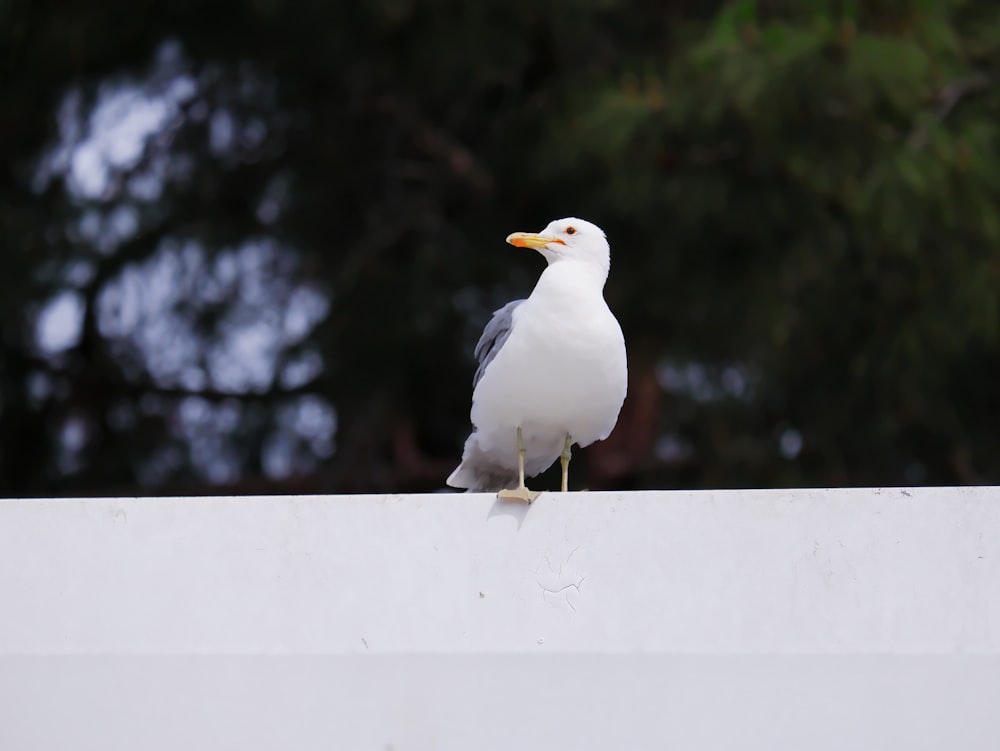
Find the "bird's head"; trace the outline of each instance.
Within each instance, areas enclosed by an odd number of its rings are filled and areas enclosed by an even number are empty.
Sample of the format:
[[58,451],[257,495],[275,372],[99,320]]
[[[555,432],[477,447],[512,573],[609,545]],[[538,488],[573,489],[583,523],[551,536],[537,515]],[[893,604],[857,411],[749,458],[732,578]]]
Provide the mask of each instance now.
[[540,252],[550,264],[558,261],[575,260],[587,262],[603,270],[606,276],[610,263],[610,249],[604,232],[597,226],[587,221],[576,218],[565,218],[550,222],[548,226],[538,234],[517,232],[508,236],[506,241],[514,246],[531,248]]

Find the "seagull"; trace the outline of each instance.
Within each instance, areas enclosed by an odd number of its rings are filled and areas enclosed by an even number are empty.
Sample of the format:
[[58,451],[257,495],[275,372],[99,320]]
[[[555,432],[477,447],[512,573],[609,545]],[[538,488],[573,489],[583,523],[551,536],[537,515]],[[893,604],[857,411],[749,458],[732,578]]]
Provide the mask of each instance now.
[[473,429],[466,442],[461,463],[447,479],[448,486],[476,491],[497,491],[498,499],[531,502],[540,494],[527,488],[524,479],[541,473],[560,458],[562,468],[561,491],[568,491],[568,470],[573,443],[583,447],[607,437],[615,427],[627,390],[627,364],[625,343],[621,328],[604,299],[603,290],[610,268],[610,249],[604,232],[598,226],[578,218],[554,220],[540,233],[515,232],[505,239],[510,245],[537,250],[548,262],[529,298],[512,301],[493,313],[474,351],[478,366],[474,376],[471,415]]

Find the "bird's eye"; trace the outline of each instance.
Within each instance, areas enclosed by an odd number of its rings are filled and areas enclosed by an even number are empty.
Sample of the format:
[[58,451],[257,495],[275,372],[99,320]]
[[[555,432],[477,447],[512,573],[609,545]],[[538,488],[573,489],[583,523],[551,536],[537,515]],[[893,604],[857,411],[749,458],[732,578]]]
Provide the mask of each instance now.
[[571,235],[575,234],[577,231],[575,227],[571,226],[565,230],[566,234]]

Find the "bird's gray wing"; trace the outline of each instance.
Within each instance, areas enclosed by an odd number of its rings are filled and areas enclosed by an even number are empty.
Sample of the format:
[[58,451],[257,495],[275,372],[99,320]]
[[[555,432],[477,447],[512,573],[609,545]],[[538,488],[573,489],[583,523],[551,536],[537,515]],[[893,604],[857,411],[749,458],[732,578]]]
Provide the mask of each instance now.
[[479,363],[473,380],[473,390],[475,388],[488,366],[496,356],[510,335],[514,310],[526,300],[520,299],[511,302],[494,312],[490,320],[487,324],[474,350],[474,355]]

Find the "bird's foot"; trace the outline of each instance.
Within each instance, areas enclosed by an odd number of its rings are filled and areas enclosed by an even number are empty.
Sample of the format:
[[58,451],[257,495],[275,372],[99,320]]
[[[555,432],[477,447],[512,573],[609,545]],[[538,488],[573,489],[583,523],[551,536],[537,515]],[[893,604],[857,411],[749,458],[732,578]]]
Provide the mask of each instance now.
[[501,500],[518,501],[524,502],[530,504],[541,494],[537,491],[532,491],[523,485],[517,488],[500,490],[497,494],[497,498]]

